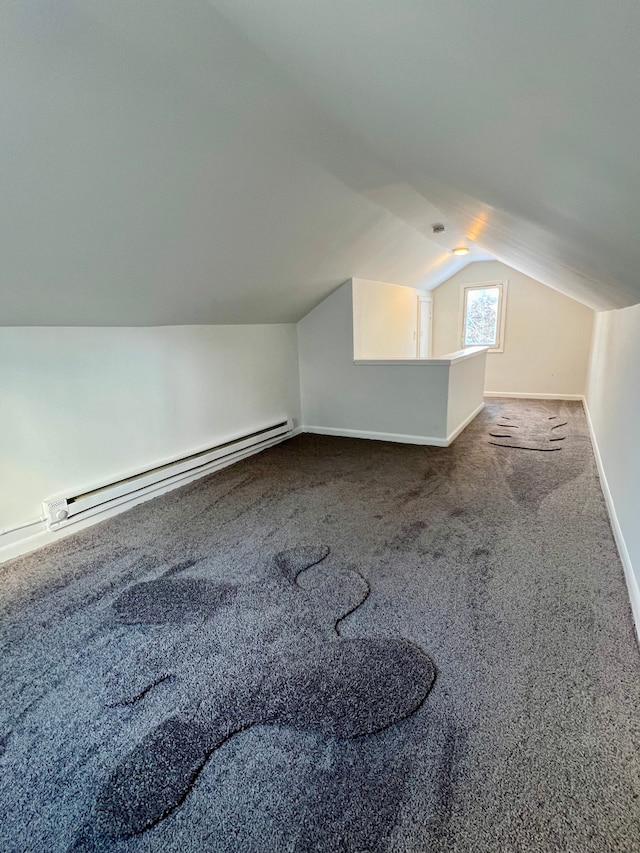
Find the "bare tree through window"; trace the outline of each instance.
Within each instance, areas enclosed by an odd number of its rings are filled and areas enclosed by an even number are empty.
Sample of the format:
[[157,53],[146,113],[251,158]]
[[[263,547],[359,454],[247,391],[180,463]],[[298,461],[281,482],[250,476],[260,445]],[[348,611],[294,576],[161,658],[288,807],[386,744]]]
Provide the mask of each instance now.
[[492,286],[484,288],[467,288],[465,292],[463,346],[486,346],[495,347],[499,345],[498,337],[500,310],[501,287]]

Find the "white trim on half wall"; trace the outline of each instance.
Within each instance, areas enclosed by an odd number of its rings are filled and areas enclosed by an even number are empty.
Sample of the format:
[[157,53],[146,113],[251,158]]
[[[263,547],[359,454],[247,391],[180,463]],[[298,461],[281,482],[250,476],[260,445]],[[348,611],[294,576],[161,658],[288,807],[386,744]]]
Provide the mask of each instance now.
[[484,390],[484,397],[528,399],[555,400],[581,401],[585,398],[580,394],[540,393],[534,392],[517,392],[495,391]]

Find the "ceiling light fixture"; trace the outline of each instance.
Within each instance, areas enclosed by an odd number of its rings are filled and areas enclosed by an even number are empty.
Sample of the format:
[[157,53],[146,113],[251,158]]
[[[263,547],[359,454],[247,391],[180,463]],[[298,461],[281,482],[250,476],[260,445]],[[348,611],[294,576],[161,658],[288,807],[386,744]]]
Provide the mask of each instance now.
[[469,253],[469,249],[466,247],[457,247],[452,250],[453,255],[459,255],[457,256],[465,255]]

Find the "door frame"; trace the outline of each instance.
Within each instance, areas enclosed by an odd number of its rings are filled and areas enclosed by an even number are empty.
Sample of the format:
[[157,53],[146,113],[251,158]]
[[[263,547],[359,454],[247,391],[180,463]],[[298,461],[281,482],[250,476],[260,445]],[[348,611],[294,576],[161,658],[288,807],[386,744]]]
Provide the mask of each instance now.
[[[417,303],[417,334],[416,357],[421,358],[432,358],[433,339],[432,337],[433,325],[433,297],[425,295],[419,295]],[[430,307],[428,325],[428,341],[427,354],[423,356],[420,354],[421,350],[420,343],[421,343],[422,325],[421,317],[422,317],[422,303],[428,303]]]

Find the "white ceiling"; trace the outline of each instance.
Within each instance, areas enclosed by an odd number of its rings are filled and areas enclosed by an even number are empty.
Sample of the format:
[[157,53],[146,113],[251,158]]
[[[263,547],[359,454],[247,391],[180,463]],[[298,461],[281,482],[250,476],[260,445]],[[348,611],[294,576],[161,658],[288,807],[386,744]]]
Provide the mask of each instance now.
[[475,233],[479,244],[514,267],[604,308],[640,301],[640,3],[636,0],[617,0],[613,4],[595,0],[405,0],[393,3],[377,0],[211,0],[316,98],[355,132],[416,189],[447,212],[462,227]]
[[[29,4],[0,0],[1,123],[0,128],[0,325],[121,325],[282,322],[297,320],[341,281],[352,276],[433,288],[468,262],[494,257],[596,307],[615,307],[640,301],[638,232],[640,191],[639,4],[634,0],[617,0],[614,7],[590,0],[509,0],[416,0],[394,4],[383,0],[139,0],[33,0]],[[449,250],[463,239],[474,249],[466,259],[454,259]],[[448,230],[438,239],[430,231],[434,221],[445,221]]]

